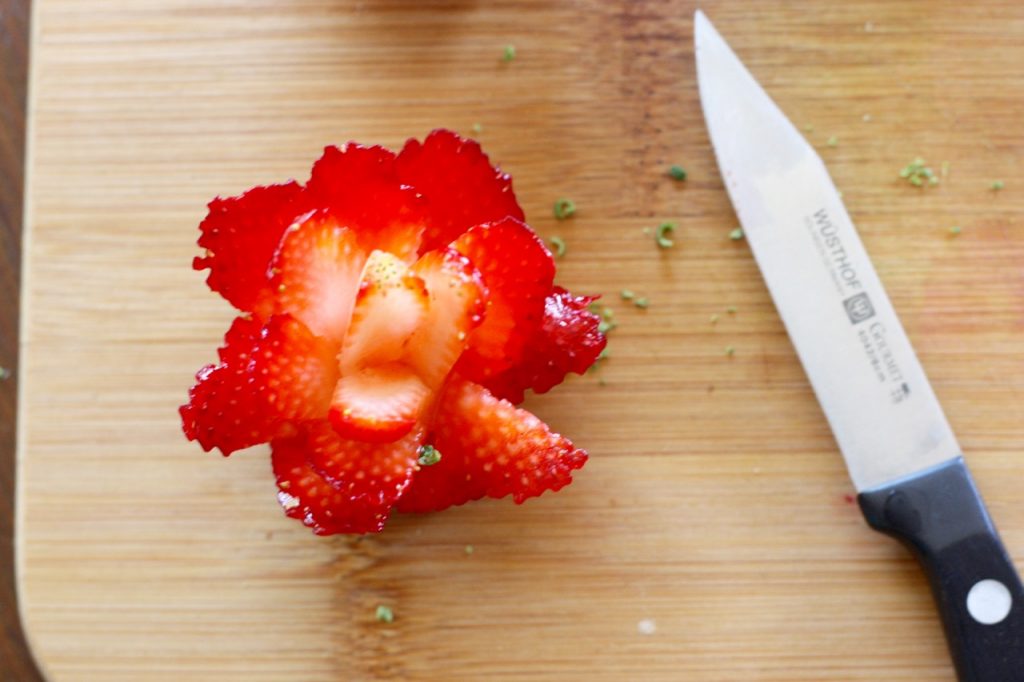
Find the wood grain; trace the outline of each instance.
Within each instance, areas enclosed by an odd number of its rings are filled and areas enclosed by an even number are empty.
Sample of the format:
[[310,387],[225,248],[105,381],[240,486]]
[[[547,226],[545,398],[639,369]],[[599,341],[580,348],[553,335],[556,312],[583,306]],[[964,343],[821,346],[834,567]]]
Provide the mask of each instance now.
[[[843,464],[745,244],[727,238],[735,223],[705,132],[693,76],[692,2],[219,0],[39,0],[35,14],[29,219],[25,256],[18,544],[24,617],[38,656],[52,680],[558,680],[951,681],[953,675],[926,584],[905,551],[864,527]],[[362,540],[315,538],[278,511],[264,449],[223,460],[183,441],[175,413],[195,370],[209,360],[232,314],[188,267],[206,200],[306,173],[324,144],[354,139],[395,146],[440,125],[470,133],[476,122],[485,148],[508,171],[534,228],[569,244],[558,279],[575,291],[605,292],[619,319],[606,367],[527,404],[590,451],[593,458],[571,487],[522,506],[491,500],[431,516],[395,518],[383,534]],[[1024,149],[1024,8],[1013,2],[708,2],[701,5],[793,121],[809,126],[957,432],[1012,554],[1024,566],[1022,339],[1024,331],[1024,191],[1018,173]],[[916,155],[951,166],[940,186],[916,190],[896,173]],[[642,230],[666,219],[679,222],[675,249],[661,251]],[[577,201],[577,216],[558,224],[549,207],[561,195]],[[650,297],[645,312],[616,300],[623,287]],[[664,176],[670,163],[685,164],[691,179],[679,185]],[[376,623],[373,609],[382,602],[395,608],[394,624]],[[500,61],[509,42],[518,48],[513,63]]]
[[0,5],[0,300],[5,302],[0,308],[0,681],[31,682],[40,679],[25,642],[17,610],[14,567],[15,398],[17,389],[20,240],[21,235],[26,91],[28,58],[28,24],[29,4],[28,0],[10,0]]

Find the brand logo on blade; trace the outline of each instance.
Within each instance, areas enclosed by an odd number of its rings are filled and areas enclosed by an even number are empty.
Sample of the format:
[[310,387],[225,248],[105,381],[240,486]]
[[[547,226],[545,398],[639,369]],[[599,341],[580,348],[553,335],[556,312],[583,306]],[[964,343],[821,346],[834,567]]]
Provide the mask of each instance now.
[[875,311],[869,298],[866,293],[860,293],[843,301],[844,306],[852,324],[856,324],[869,319],[875,315]]
[[[871,375],[886,392],[885,396],[893,405],[910,401],[912,393],[910,382],[903,372],[900,360],[906,350],[900,347],[898,334],[890,336],[887,326],[880,318],[889,316],[879,313],[867,291],[868,287],[861,278],[861,271],[871,271],[852,226],[842,215],[838,220],[823,207],[804,216],[804,223],[831,281],[837,298],[829,300],[831,305],[841,303],[864,356],[869,364]],[[876,301],[885,294],[872,290]]]
[[813,214],[814,223],[823,253],[830,263],[836,283],[847,290],[854,291],[860,291],[864,289],[862,284],[840,236],[839,226],[834,223],[823,207]]

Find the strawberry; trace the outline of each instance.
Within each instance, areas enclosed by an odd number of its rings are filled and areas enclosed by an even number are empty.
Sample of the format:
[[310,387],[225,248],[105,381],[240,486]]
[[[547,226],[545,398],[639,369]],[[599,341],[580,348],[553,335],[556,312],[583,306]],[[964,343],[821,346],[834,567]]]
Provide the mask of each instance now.
[[388,252],[407,262],[415,260],[426,217],[423,197],[400,181],[395,166],[395,154],[379,146],[369,147],[351,143],[341,147],[326,147],[323,155],[314,165],[311,177],[306,187],[306,194],[311,204],[322,209],[356,234],[360,245],[368,253],[376,249]]
[[257,414],[259,401],[254,392],[248,389],[252,378],[248,371],[249,361],[262,327],[259,321],[250,317],[240,317],[235,320],[225,336],[224,346],[218,351],[221,361],[219,365],[206,365],[196,375],[196,384],[189,390],[189,402],[179,408],[186,436],[191,440],[196,440],[207,452],[217,446],[225,455],[266,441],[274,435],[272,425],[263,420],[252,420],[250,415]]
[[313,422],[294,436],[274,440],[272,444],[272,463],[279,490],[278,499],[288,516],[301,520],[318,534],[379,532],[396,500],[405,491],[417,466],[416,462],[422,431],[415,431],[395,443],[379,445],[341,439],[325,421]]
[[567,439],[553,432],[536,416],[496,397],[480,385],[457,378],[451,382],[442,396],[433,429],[432,444],[442,454],[439,462],[418,472],[409,489],[398,503],[398,510],[405,512],[437,511],[484,497],[501,498],[511,494],[516,504],[549,490],[558,490],[571,482],[572,471],[583,466],[588,456]]
[[588,309],[594,298],[585,296],[576,297],[561,287],[555,287],[545,300],[543,320],[524,343],[525,351],[520,362],[504,371],[488,378],[484,383],[495,394],[517,403],[523,401],[525,389],[529,388],[538,393],[544,393],[563,381],[568,372],[583,374],[596,360],[606,345],[608,339],[599,331],[600,317]]
[[524,217],[513,192],[510,177],[493,167],[477,142],[463,139],[450,131],[434,130],[422,143],[413,139],[408,141],[396,159],[396,168],[400,182],[416,188],[425,198],[429,206],[427,228],[423,238],[421,252],[445,246],[471,227],[487,222],[498,221],[510,216],[521,221]]
[[408,267],[397,257],[381,251],[373,251],[365,266],[350,327],[342,345],[339,358],[342,377],[335,390],[329,417],[337,431],[346,437],[382,442],[389,442],[401,437],[412,428],[429,393],[429,389],[416,374],[413,368],[403,362],[412,336],[426,317],[429,301],[423,280],[409,273]]
[[471,335],[467,351],[460,360],[459,371],[469,378],[484,384],[491,377],[507,370],[522,359],[526,343],[543,318],[546,294],[551,291],[555,268],[553,258],[543,243],[529,227],[515,219],[508,218],[500,222],[477,226],[464,233],[453,243],[453,247],[478,268],[489,295],[484,322]]
[[345,504],[332,512],[336,520],[345,519],[351,528],[345,532],[378,532],[396,501],[406,490],[418,466],[417,458],[424,435],[423,427],[415,427],[401,439],[387,444],[380,444],[344,439],[325,422],[316,422],[307,429],[306,454],[309,466],[336,490],[345,494]]
[[482,322],[487,294],[481,274],[467,258],[453,249],[447,248],[425,253],[410,270],[424,282],[429,298],[429,307],[426,318],[410,339],[408,361],[432,392],[438,390],[456,362],[464,351],[473,332]]
[[354,231],[340,226],[333,216],[318,212],[299,222],[294,223],[287,229],[271,264],[271,287],[276,293],[277,310],[290,313],[300,320],[314,333],[331,341],[340,343],[348,328],[360,278],[367,255],[359,246]]
[[190,390],[189,403],[179,409],[187,436],[198,441],[206,451],[216,447],[226,454],[269,440],[279,433],[289,420],[321,418],[327,413],[332,388],[337,379],[337,367],[332,346],[311,333],[302,323],[288,315],[279,315],[262,325],[254,318],[237,318],[227,334],[224,348],[220,350],[221,364],[204,367],[197,375],[197,384]]
[[287,184],[253,188],[240,196],[226,199],[218,198],[210,202],[208,215],[200,226],[201,235],[198,242],[206,251],[205,255],[194,259],[193,268],[197,270],[210,269],[206,284],[240,310],[254,313],[262,317],[269,316],[272,294],[266,278],[267,267],[287,227],[306,210],[303,188],[294,181]]
[[[587,454],[506,399],[518,402],[527,388],[540,392],[592,364],[604,344],[597,317],[588,311],[589,297],[577,297],[553,285],[554,261],[543,243],[524,223],[508,177],[493,167],[476,143],[438,130],[421,143],[411,140],[398,156],[383,148],[353,144],[325,149],[305,186],[294,183],[256,188],[236,198],[213,200],[199,239],[207,254],[194,260],[195,269],[209,268],[208,285],[246,313],[229,328],[217,363],[203,368],[180,411],[185,434],[208,450],[215,447],[226,453],[269,440],[280,501],[288,515],[301,520],[319,534],[379,532],[393,507],[409,511],[435,510],[479,498],[512,496],[516,502],[565,486]],[[442,452],[440,461],[417,457],[425,441]]]

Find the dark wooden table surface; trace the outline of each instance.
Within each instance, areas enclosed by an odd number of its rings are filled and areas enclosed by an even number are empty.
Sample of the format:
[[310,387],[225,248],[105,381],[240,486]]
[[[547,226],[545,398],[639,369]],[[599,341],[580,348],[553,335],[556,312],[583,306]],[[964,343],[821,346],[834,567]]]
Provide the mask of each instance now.
[[31,682],[42,679],[35,668],[21,632],[16,602],[13,552],[15,414],[18,371],[18,306],[24,162],[25,113],[28,55],[29,0],[1,0],[0,5],[0,299],[4,303],[0,308],[0,680],[14,682]]

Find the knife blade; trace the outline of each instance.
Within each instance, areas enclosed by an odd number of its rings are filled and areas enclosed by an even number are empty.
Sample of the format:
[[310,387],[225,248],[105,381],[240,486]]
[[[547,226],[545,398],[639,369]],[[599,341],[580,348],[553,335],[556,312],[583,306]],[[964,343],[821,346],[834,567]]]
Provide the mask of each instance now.
[[695,13],[695,48],[700,100],[722,177],[753,254],[845,460],[869,525],[902,541],[915,553],[930,579],[960,680],[975,682],[1024,682],[1024,589],[963,461],[961,450],[918,359],[821,158],[765,92],[701,11]]

